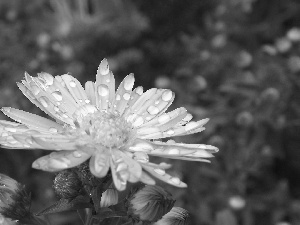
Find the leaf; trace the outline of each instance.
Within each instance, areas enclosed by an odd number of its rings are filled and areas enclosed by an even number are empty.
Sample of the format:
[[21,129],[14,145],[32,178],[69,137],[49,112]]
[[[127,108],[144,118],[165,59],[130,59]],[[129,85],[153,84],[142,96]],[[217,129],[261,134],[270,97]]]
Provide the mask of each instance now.
[[90,205],[90,199],[86,196],[79,196],[74,199],[61,199],[52,205],[43,210],[36,214],[38,216],[45,215],[49,214],[62,212],[66,211],[75,210],[86,208],[91,208],[93,207],[91,203]]
[[107,208],[101,208],[100,212],[97,214],[97,218],[101,221],[108,218],[121,217],[123,217],[127,216],[127,215],[126,211],[112,211],[111,209]]

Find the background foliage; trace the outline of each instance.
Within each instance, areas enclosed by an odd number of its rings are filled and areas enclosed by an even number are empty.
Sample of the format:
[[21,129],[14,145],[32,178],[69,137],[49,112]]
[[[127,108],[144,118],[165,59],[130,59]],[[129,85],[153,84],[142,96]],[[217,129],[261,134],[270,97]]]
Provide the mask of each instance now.
[[[151,1],[127,0],[51,0],[1,0],[0,5],[0,105],[18,108],[38,114],[43,114],[25,98],[14,83],[21,80],[25,71],[32,75],[44,71],[57,75],[69,72],[81,81],[94,80],[97,67],[101,60],[106,56],[118,82],[129,73],[134,71],[138,85],[149,87],[171,88],[177,95],[172,108],[184,106],[198,119],[209,117],[211,121],[207,125],[207,130],[201,134],[180,138],[176,141],[195,143],[207,143],[217,146],[221,150],[211,164],[171,161],[175,172],[190,186],[185,190],[166,186],[177,200],[176,204],[190,211],[192,224],[203,225],[233,225],[300,224],[300,119],[300,4],[298,0],[185,0],[155,0]],[[33,209],[38,210],[56,199],[51,186],[54,175],[31,169],[31,163],[44,152],[40,151],[4,150],[0,150],[0,172],[5,173],[25,184],[32,192],[34,200]],[[73,212],[48,217],[54,224],[77,224],[78,218]],[[2,114],[0,119],[6,119]]]

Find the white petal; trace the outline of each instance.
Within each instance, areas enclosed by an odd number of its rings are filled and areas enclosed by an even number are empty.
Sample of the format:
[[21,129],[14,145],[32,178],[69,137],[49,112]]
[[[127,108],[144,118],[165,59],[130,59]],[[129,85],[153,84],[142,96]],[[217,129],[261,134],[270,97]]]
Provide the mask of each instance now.
[[54,130],[58,131],[63,129],[62,126],[53,121],[50,120],[39,116],[34,114],[29,113],[21,110],[8,107],[2,107],[2,112],[7,116],[14,120],[23,124],[27,126],[48,132],[53,132]]
[[32,167],[38,169],[46,171],[54,172],[69,168],[71,168],[77,166],[87,160],[91,155],[88,153],[81,151],[78,150],[74,151],[66,151],[54,152],[48,155],[42,157],[38,159],[33,162]]

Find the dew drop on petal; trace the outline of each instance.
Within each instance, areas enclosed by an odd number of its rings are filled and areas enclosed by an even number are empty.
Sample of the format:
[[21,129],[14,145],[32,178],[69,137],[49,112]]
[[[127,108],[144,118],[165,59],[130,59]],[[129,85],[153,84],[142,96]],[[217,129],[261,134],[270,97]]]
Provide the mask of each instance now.
[[124,83],[124,89],[127,90],[127,91],[132,89],[134,84],[134,78],[133,74],[131,74],[125,78]]
[[129,100],[130,98],[130,94],[129,93],[125,93],[123,96],[123,97],[125,100]]
[[174,130],[171,129],[165,132],[169,135],[171,135],[175,133]]
[[176,155],[180,153],[181,152],[177,149],[169,149],[168,152],[168,154],[175,154],[173,155],[177,154]]
[[185,130],[188,131],[193,129],[197,127],[198,125],[198,123],[194,121],[190,122],[185,125]]
[[161,124],[165,123],[170,120],[170,116],[166,114],[163,115],[158,118],[158,122]]
[[73,154],[74,157],[79,158],[83,155],[82,154],[80,151],[74,151]]
[[39,87],[35,85],[31,85],[31,89],[30,87],[32,93],[35,95],[38,95],[40,91],[40,88]]
[[143,87],[140,86],[136,88],[136,92],[138,95],[142,95],[143,93]]
[[143,124],[144,122],[144,121],[143,117],[139,117],[133,122],[133,126],[136,127],[137,127]]
[[85,102],[86,103],[90,103],[90,100],[86,99]]
[[62,101],[63,97],[62,98],[62,93],[60,91],[56,91],[52,93],[52,96],[58,101]]
[[45,85],[52,85],[54,81],[54,80],[53,76],[47,73],[43,72],[39,74],[39,77],[43,79],[45,81]]
[[107,85],[104,85],[102,84],[98,86],[97,91],[98,89],[98,93],[100,96],[104,96],[103,97],[108,95],[109,94],[109,90]]
[[25,140],[28,144],[32,145],[30,144],[33,144],[33,142],[31,138],[26,138]]
[[48,129],[50,130],[49,131],[53,133],[56,133],[58,130],[56,128],[52,127]]
[[179,185],[181,183],[180,179],[176,177],[173,177],[169,180],[173,183]]
[[193,116],[189,113],[188,113],[184,119],[183,117],[183,121],[190,121],[191,120]]
[[158,108],[155,106],[149,106],[147,110],[150,115],[157,115],[155,114],[159,113],[159,108]]
[[104,58],[101,62],[99,66],[99,71],[101,75],[107,75],[109,72],[109,67],[108,62],[106,58]]
[[3,132],[1,135],[1,137],[7,137],[8,135],[8,133]]
[[153,172],[155,172],[160,175],[165,175],[166,171],[165,173],[165,170],[164,170],[157,168],[153,170],[155,171]]
[[8,127],[3,128],[7,131],[12,132],[16,132],[18,130],[16,128]]
[[70,81],[69,83],[70,87],[76,87],[76,83],[74,81]]
[[121,98],[121,96],[120,95],[116,95],[116,99],[118,102]]
[[162,94],[162,100],[165,101],[170,101],[172,99],[173,95],[172,91],[171,90],[167,90],[163,92],[165,93]]
[[39,101],[45,108],[48,107],[49,103],[49,101],[47,97],[43,96],[39,98]]

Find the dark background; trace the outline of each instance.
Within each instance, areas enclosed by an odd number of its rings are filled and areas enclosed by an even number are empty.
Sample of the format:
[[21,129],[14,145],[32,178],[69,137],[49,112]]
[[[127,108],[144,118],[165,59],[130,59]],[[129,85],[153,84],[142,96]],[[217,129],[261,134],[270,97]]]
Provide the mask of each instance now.
[[[193,114],[195,119],[211,118],[203,133],[177,138],[176,141],[211,144],[219,147],[220,151],[210,164],[170,160],[174,165],[170,172],[182,178],[189,185],[186,190],[164,185],[177,200],[176,205],[187,209],[191,216],[191,225],[245,225],[300,224],[300,28],[300,2],[296,0],[129,0],[52,0],[0,0],[0,106],[9,106],[44,115],[22,95],[15,83],[23,78],[25,70],[34,77],[37,72],[43,71],[56,75],[69,72],[82,82],[95,79],[95,74],[100,61],[106,56],[118,83],[130,72],[135,73],[137,85],[142,85],[146,89],[151,87],[170,88],[177,94],[171,109],[184,106]],[[0,150],[0,171],[25,184],[32,193],[34,202],[32,208],[37,211],[56,200],[52,187],[53,174],[31,169],[31,163],[46,152],[38,150]],[[48,216],[55,225],[79,224],[77,215],[71,212]],[[1,114],[0,119],[7,119]]]

